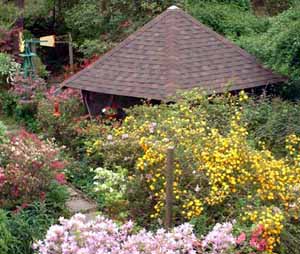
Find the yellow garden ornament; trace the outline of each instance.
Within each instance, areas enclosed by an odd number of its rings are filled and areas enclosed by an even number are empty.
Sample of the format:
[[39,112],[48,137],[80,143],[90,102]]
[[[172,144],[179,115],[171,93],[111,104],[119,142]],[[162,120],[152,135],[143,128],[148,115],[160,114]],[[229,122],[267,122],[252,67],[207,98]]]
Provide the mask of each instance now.
[[40,44],[41,46],[50,47],[55,47],[55,35],[48,35],[50,36],[46,36],[40,37]]

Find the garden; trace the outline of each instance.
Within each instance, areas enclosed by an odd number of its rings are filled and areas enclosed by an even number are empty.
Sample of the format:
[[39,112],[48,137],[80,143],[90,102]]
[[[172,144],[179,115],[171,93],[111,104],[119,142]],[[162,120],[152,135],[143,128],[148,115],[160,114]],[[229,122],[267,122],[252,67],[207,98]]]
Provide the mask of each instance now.
[[[300,62],[300,3],[296,1],[201,0],[173,1],[50,1],[46,0],[26,1],[24,14],[12,1],[0,1],[0,254],[85,254],[116,253],[249,254],[259,253],[300,254],[300,92],[299,88]],[[133,31],[174,3],[202,22],[254,55],[270,68],[290,78],[287,84],[275,90],[260,94],[243,90],[235,93],[210,94],[198,89],[178,93],[171,103],[151,104],[147,102],[126,109],[126,118],[122,120],[110,119],[104,116],[91,118],[83,103],[80,91],[69,88],[58,91],[58,83],[71,74],[65,55],[57,56],[57,52],[40,49],[35,65],[37,71],[34,79],[22,76],[22,62],[17,52],[15,22],[21,17],[24,23],[24,37],[35,38],[53,32],[60,34],[71,33],[74,41],[75,72],[85,67]],[[94,214],[72,213],[66,204],[71,197],[70,186],[98,205]]]

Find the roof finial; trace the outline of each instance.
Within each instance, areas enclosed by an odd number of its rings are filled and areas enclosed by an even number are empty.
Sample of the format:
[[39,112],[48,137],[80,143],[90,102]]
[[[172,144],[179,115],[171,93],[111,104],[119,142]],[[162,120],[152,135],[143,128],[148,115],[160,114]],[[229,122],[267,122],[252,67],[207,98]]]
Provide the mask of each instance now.
[[180,9],[175,5],[173,5],[169,7],[168,10],[175,10]]

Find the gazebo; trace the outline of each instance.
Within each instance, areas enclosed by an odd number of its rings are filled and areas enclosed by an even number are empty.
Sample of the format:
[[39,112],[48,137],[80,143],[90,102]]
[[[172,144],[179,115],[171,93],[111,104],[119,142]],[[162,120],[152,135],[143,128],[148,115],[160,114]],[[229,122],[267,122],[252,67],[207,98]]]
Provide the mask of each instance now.
[[166,101],[179,90],[186,90],[199,87],[209,94],[213,92],[220,93],[228,90],[235,91],[265,86],[285,82],[285,78],[264,67],[252,56],[236,45],[204,25],[177,7],[173,5],[126,39],[91,65],[64,81],[62,86],[81,89],[84,102],[91,115],[98,115],[105,107],[114,107],[119,108],[128,107],[140,103],[143,98],[156,101]]

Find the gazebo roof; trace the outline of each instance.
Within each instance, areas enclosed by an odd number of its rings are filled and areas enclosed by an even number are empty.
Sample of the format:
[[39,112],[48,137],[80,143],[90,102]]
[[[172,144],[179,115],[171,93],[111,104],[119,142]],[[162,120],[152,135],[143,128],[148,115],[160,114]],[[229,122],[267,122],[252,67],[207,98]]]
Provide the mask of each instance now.
[[172,6],[126,39],[94,63],[63,82],[62,86],[71,87],[89,91],[117,95],[163,100],[169,96],[175,94],[178,89],[189,89],[197,87],[201,88],[209,93],[216,92],[222,92],[226,90],[238,90],[268,85],[287,80],[283,77],[276,74],[260,65],[255,58],[239,47],[202,24],[176,6]]

